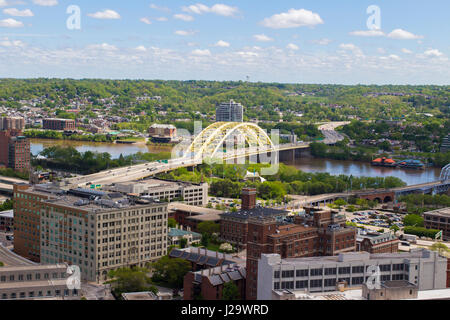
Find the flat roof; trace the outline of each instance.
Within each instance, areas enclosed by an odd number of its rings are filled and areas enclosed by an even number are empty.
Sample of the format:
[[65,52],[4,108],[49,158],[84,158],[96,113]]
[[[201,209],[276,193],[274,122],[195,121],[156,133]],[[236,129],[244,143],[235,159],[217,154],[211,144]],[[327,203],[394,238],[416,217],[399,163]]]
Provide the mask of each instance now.
[[35,281],[23,281],[5,282],[1,282],[0,285],[0,290],[22,288],[27,288],[46,287],[63,286],[67,286],[67,280],[65,279],[59,279],[55,280]]
[[219,214],[200,214],[202,215],[197,215],[186,217],[185,218],[186,220],[203,221],[218,221],[221,219]]
[[443,217],[450,217],[450,207],[446,207],[448,208],[444,208],[431,211],[427,212],[424,212],[424,215],[431,215]]
[[43,265],[39,264],[39,265],[16,266],[9,266],[1,267],[0,269],[0,273],[5,272],[21,272],[19,271],[27,272],[40,271],[45,270],[49,270],[62,269],[67,270],[68,265],[66,264],[59,264]]
[[175,202],[171,202],[173,203],[169,203],[168,208],[169,211],[180,211],[192,213],[202,215],[209,215],[213,214],[215,215],[223,213],[223,211],[218,210],[210,208],[206,208],[197,206],[189,205],[183,203]]
[[254,208],[249,210],[240,210],[236,212],[228,212],[222,213],[222,216],[227,217],[231,217],[246,220],[251,217],[272,217],[282,215],[286,215],[290,212],[289,211],[278,209],[269,208],[258,206]]

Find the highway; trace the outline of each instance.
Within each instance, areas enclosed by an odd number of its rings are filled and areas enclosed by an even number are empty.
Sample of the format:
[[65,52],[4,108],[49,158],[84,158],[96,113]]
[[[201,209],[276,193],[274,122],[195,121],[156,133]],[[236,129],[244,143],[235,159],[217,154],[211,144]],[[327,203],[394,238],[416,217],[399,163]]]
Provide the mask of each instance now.
[[10,266],[21,266],[34,265],[37,264],[24,258],[12,252],[6,248],[1,244],[0,245],[0,261],[4,263],[5,267]]
[[[205,158],[190,157],[186,157],[175,159],[171,159],[166,163],[152,162],[104,171],[94,174],[67,179],[62,182],[61,187],[86,187],[93,184],[100,185],[130,181],[143,179],[158,174],[174,170],[178,168],[195,166],[201,164],[206,159],[206,155],[201,155]],[[265,154],[288,150],[305,148],[309,148],[309,143],[301,141],[297,143],[284,144],[269,148],[253,147],[219,153],[217,157],[224,162],[245,157],[254,156],[260,154]],[[341,141],[344,137],[335,131],[335,128],[349,123],[347,122],[334,122],[322,124],[319,128],[323,133],[325,138],[322,142],[326,144],[334,144],[339,141]]]

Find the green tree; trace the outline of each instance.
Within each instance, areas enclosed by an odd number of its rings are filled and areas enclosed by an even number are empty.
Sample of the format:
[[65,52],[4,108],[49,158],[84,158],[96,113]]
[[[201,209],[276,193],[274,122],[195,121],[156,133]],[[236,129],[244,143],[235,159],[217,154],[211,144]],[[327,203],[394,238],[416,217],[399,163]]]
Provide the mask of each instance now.
[[405,226],[410,226],[423,227],[424,225],[424,218],[419,215],[413,214],[409,214],[404,217],[403,222]]
[[205,221],[198,224],[197,229],[201,234],[208,234],[206,235],[211,236],[215,233],[219,233],[220,231],[220,225],[212,221]]
[[440,255],[443,252],[449,252],[450,250],[446,245],[440,242],[436,242],[429,248],[434,251],[438,251]]
[[177,224],[176,220],[173,218],[168,218],[168,227],[171,228],[175,228]]
[[131,292],[135,292],[150,291],[156,293],[158,292],[155,286],[152,285],[151,279],[147,276],[148,270],[144,268],[122,268],[115,270],[111,270],[107,276],[112,279],[106,282],[111,284],[113,293],[118,297],[120,297],[122,293]]
[[224,283],[222,294],[222,300],[239,300],[241,299],[238,286],[232,281],[231,281]]
[[152,281],[156,283],[163,283],[175,288],[179,288],[183,287],[183,282],[185,274],[190,271],[191,267],[190,263],[184,259],[176,258],[172,258],[165,256],[159,260],[155,262],[151,265],[153,270]]
[[186,248],[187,244],[187,242],[188,242],[186,238],[181,238],[179,242],[180,244],[180,248]]

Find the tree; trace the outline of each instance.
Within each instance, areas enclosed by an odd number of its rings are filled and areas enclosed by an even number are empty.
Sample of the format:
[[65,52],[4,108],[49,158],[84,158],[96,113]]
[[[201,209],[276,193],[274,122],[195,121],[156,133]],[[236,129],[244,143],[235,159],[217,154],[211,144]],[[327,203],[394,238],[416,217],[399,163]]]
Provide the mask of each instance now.
[[396,225],[394,223],[390,228],[390,230],[394,231],[394,234],[401,229]]
[[440,255],[443,252],[449,252],[450,250],[446,245],[440,242],[436,242],[429,248],[434,251],[438,251]]
[[222,294],[222,300],[239,300],[241,299],[239,291],[239,289],[236,284],[232,281],[231,281],[224,283]]
[[179,288],[183,287],[183,282],[185,274],[190,271],[191,267],[190,263],[184,259],[176,258],[172,258],[165,256],[159,260],[155,262],[151,265],[154,272],[152,277],[152,281],[158,283],[164,283],[172,287]]
[[131,292],[135,292],[150,291],[156,294],[158,292],[156,288],[152,284],[151,279],[147,275],[148,270],[144,268],[121,268],[116,270],[111,270],[108,275],[112,280],[106,282],[112,284],[113,292],[116,297],[120,297],[122,293]]
[[177,224],[176,220],[173,218],[168,218],[168,227],[171,228],[175,228]]
[[410,226],[423,227],[424,225],[424,218],[419,215],[413,214],[409,214],[404,217],[403,222],[405,226]]
[[198,224],[197,228],[200,234],[208,234],[206,235],[211,236],[215,233],[221,232],[220,231],[220,225],[212,221],[205,221]]

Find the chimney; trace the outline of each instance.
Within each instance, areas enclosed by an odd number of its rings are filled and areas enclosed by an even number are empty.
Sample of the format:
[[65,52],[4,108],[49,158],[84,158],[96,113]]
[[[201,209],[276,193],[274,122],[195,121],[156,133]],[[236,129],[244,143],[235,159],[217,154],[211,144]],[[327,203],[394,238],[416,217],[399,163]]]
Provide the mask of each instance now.
[[256,207],[256,196],[257,192],[256,188],[243,188],[242,191],[242,197],[241,195],[242,201],[242,207],[241,205],[242,210],[250,210]]

